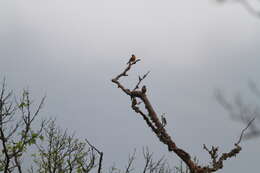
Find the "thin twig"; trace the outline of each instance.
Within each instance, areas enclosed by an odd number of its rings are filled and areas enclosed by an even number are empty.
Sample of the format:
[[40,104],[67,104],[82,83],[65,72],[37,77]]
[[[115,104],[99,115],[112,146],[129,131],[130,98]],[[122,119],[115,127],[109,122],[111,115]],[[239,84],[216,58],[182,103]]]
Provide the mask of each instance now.
[[138,77],[138,81],[139,80],[134,89],[132,90],[134,90],[138,89],[141,82],[147,77],[150,72],[149,70],[148,72],[141,77],[141,76]]
[[238,141],[234,144],[237,145],[241,142],[241,141],[243,137],[244,133],[249,127],[253,122],[254,121],[256,117],[255,117],[250,121],[249,122],[247,125],[242,131]]
[[100,155],[99,162],[98,173],[101,173],[102,166],[103,156],[103,152],[102,152],[99,150],[86,139],[85,140],[91,148],[92,148]]

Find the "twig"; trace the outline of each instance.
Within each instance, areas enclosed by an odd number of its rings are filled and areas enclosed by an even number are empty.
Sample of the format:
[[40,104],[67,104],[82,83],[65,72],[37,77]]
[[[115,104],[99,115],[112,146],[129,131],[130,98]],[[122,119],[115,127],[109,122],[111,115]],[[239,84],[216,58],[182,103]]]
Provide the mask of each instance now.
[[136,150],[135,150],[133,154],[130,156],[129,157],[128,161],[128,165],[127,165],[125,173],[129,173],[134,169],[132,168],[131,170],[131,167],[135,158]]
[[149,70],[147,73],[142,76],[144,77],[139,76],[138,78],[139,80],[134,89],[132,90],[134,90],[138,89],[141,82],[147,77],[150,72]]
[[102,166],[103,156],[103,152],[102,152],[99,150],[86,139],[85,140],[91,148],[92,148],[100,155],[99,162],[98,173],[101,173]]
[[254,121],[256,117],[255,117],[250,121],[249,122],[247,125],[242,131],[238,141],[234,144],[237,145],[241,142],[241,141],[243,137],[244,133],[249,127],[253,122]]

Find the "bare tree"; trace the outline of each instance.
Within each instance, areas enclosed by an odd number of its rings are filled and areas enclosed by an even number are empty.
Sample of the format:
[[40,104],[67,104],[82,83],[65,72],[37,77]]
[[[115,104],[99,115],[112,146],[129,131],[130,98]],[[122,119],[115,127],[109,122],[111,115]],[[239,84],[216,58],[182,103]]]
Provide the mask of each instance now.
[[129,173],[133,172],[152,173],[188,173],[188,168],[183,166],[181,161],[180,163],[181,164],[173,168],[170,167],[170,165],[167,160],[164,156],[159,159],[154,159],[153,155],[154,154],[150,152],[148,147],[146,147],[142,149],[142,152],[144,161],[143,168],[141,169],[136,170],[134,166],[134,162],[136,159],[136,150],[134,150],[133,154],[130,155],[128,159],[128,162],[124,169],[115,168],[117,167],[113,166],[109,171],[109,173]]
[[169,164],[166,159],[163,158],[165,157],[161,157],[159,160],[155,161],[154,161],[152,157],[153,155],[154,154],[150,152],[148,148],[143,148],[143,156],[145,161],[145,165],[143,171],[143,173],[170,173],[175,172],[177,171],[181,173],[181,171],[177,169],[179,168],[182,169],[181,164],[180,167],[175,167],[175,169],[172,169],[169,165]]
[[[165,144],[170,152],[173,152],[186,164],[190,171],[190,173],[208,173],[215,172],[223,168],[224,161],[228,159],[236,156],[242,149],[239,145],[243,136],[244,132],[253,121],[249,122],[245,129],[244,128],[242,132],[240,138],[234,145],[233,149],[226,153],[218,154],[218,147],[213,146],[210,150],[204,144],[204,149],[208,152],[211,157],[211,163],[205,166],[201,166],[192,159],[189,153],[177,146],[176,142],[173,140],[164,127],[164,124],[160,120],[149,99],[147,95],[149,92],[148,88],[144,84],[140,90],[140,85],[143,80],[148,76],[149,72],[142,76],[139,76],[138,81],[136,85],[132,90],[125,87],[119,80],[124,77],[128,76],[128,72],[134,65],[140,61],[140,59],[136,59],[136,57],[134,61],[131,61],[132,58],[130,58],[125,69],[121,73],[111,80],[112,82],[116,84],[118,88],[122,90],[122,92],[129,96],[131,101],[131,106],[133,110],[143,118],[148,127],[152,129],[153,133],[157,136],[161,143]],[[144,104],[146,112],[140,108],[140,104]]]

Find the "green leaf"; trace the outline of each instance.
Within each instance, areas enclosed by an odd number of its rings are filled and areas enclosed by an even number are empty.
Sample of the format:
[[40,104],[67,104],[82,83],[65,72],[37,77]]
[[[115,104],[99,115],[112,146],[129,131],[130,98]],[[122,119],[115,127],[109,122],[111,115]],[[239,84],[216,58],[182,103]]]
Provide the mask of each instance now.
[[42,142],[44,140],[44,136],[42,135],[39,136],[39,137]]
[[32,138],[34,138],[38,137],[38,134],[36,133],[32,133]]
[[28,142],[29,145],[35,144],[36,143],[36,139],[35,138],[31,138]]
[[25,107],[26,105],[27,104],[23,102],[21,103],[20,103],[18,107],[21,108]]

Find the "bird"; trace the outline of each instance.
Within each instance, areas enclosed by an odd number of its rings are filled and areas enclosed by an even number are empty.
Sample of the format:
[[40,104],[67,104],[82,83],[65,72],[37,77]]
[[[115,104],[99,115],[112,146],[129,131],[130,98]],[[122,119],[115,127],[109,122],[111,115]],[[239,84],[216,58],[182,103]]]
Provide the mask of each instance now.
[[144,85],[141,90],[143,92],[141,93],[146,93],[147,90],[145,85]]
[[167,124],[166,118],[164,117],[165,113],[164,112],[161,116],[161,121],[164,128]]
[[136,57],[133,53],[127,64],[131,64],[130,63],[135,61],[136,59]]

